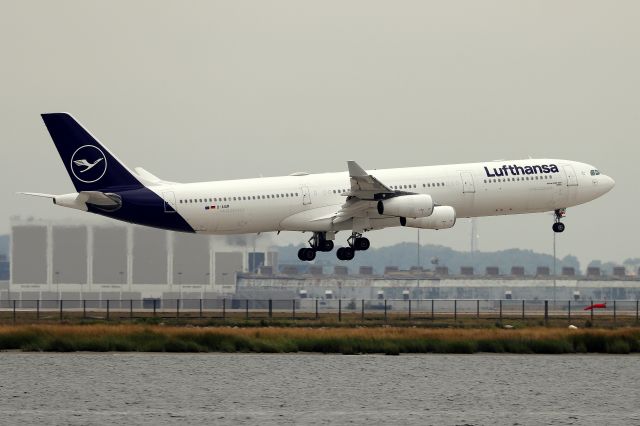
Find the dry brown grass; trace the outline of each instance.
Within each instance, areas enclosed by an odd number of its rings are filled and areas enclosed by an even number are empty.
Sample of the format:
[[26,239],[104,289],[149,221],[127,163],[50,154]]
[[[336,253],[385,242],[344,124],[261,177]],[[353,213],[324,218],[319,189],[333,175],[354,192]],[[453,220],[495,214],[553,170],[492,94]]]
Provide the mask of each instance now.
[[120,324],[92,324],[88,325],[47,324],[43,325],[0,325],[0,335],[24,331],[38,331],[47,335],[70,335],[94,337],[108,335],[131,335],[149,331],[169,336],[182,336],[206,334],[218,334],[233,335],[256,338],[350,338],[373,339],[427,339],[450,340],[475,340],[508,338],[555,339],[585,334],[603,336],[626,336],[640,333],[640,327],[633,327],[614,329],[602,329],[596,328],[572,330],[568,329],[537,327],[518,329],[501,329],[497,328],[469,329],[454,328],[440,329],[398,327],[316,328],[264,327],[249,327],[243,328],[218,326],[214,327],[187,327],[152,325]]

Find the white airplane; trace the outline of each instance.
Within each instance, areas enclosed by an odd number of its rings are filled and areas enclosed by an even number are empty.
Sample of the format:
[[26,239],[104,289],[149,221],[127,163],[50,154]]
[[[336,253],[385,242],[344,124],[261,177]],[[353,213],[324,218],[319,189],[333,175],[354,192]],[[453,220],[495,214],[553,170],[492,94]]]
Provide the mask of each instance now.
[[314,174],[296,173],[288,176],[180,184],[161,180],[143,169],[130,170],[93,137],[68,113],[50,113],[42,117],[75,187],[77,192],[61,195],[30,193],[25,194],[51,198],[56,205],[87,211],[123,221],[169,230],[205,234],[229,234],[291,231],[312,232],[308,248],[301,248],[297,256],[304,261],[314,260],[317,252],[333,251],[336,232],[348,231],[347,245],[337,250],[338,260],[352,260],[356,251],[367,250],[371,243],[362,235],[368,231],[400,226],[425,229],[451,229],[459,218],[544,212],[551,211],[555,213],[554,232],[564,232],[565,226],[561,221],[567,208],[591,201],[610,191],[615,183],[613,179],[599,172],[596,167],[580,162],[556,159],[532,159],[366,171],[354,161],[347,161],[348,172]]

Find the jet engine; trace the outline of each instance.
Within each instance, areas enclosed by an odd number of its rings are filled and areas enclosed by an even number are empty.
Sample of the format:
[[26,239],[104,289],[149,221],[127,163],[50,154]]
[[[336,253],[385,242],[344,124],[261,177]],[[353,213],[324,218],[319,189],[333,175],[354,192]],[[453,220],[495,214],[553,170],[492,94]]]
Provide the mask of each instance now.
[[450,206],[437,206],[433,209],[433,213],[429,217],[413,218],[401,218],[401,224],[408,227],[426,229],[445,229],[453,227],[456,222],[456,213],[454,208]]
[[377,205],[377,210],[379,214],[404,217],[409,218],[424,218],[430,216],[434,210],[434,204],[431,196],[424,194],[416,194],[412,195],[406,195],[395,197],[385,200],[380,200]]

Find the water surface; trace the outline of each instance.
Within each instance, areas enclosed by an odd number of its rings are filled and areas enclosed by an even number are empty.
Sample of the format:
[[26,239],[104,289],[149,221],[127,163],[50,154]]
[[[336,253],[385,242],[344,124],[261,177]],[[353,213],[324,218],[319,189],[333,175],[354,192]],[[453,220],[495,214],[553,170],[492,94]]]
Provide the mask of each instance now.
[[422,355],[384,356],[224,354],[59,354],[3,353],[0,365],[0,423],[5,424],[173,424],[310,424],[314,425],[365,424],[465,425],[594,424],[623,425],[640,424],[640,356],[580,355],[555,356],[539,355]]

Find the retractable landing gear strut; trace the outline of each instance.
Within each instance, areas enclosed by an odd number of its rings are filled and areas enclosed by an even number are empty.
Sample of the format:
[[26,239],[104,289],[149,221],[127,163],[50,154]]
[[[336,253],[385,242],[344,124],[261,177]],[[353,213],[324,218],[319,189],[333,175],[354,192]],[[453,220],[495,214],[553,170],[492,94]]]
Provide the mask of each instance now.
[[308,241],[311,248],[301,248],[298,252],[298,258],[303,261],[311,261],[315,259],[316,253],[318,251],[325,252],[329,252],[333,250],[334,244],[332,240],[328,240],[326,236],[326,232],[314,232],[312,237]]
[[566,215],[566,209],[557,209],[554,213],[554,219],[555,221],[552,227],[553,231],[557,233],[561,233],[565,230],[565,226],[561,221]]
[[370,246],[370,241],[366,238],[362,237],[362,233],[353,232],[351,236],[347,239],[348,247],[342,247],[337,250],[337,258],[340,260],[352,260],[355,255],[355,251],[363,251],[367,250]]

